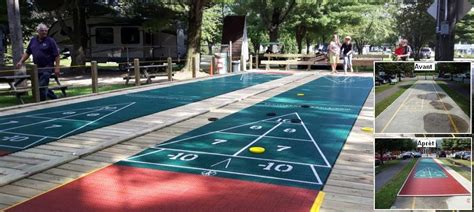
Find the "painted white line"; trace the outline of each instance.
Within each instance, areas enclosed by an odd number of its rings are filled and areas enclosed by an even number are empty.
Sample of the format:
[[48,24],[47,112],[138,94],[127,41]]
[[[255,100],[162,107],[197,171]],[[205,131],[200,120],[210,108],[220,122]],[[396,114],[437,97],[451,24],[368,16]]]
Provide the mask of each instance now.
[[24,149],[25,149],[36,144],[37,143],[38,143],[46,139],[46,137],[43,138],[35,142],[31,143],[23,148]]
[[3,131],[4,132],[0,132],[1,133],[10,134],[19,135],[30,136],[43,138],[43,137],[55,139],[59,139],[58,137],[48,136],[34,134],[22,133],[15,132]]
[[228,159],[221,161],[210,166],[213,167],[227,161],[225,168],[228,168],[229,165],[232,159],[233,158],[228,158]]
[[[219,172],[231,174],[247,176],[262,178],[280,180],[285,181],[302,183],[306,184],[321,185],[320,183],[307,181],[290,179],[277,177],[267,176],[252,174],[242,173],[229,171],[217,170]],[[170,167],[181,168],[197,170],[202,171],[214,171],[216,170],[202,168],[192,167],[177,165],[168,164],[156,163],[145,162],[139,161],[135,161],[126,159],[124,161],[128,162],[145,164],[150,165],[165,166]]]
[[81,115],[97,111],[102,109],[100,109],[93,111],[89,111],[82,113],[75,114],[63,117],[50,119],[48,120],[37,122],[29,124],[19,126],[6,129],[0,130],[0,132],[6,131],[10,130],[15,129],[26,127],[39,124],[45,123],[58,120],[60,119],[64,119],[65,118],[74,116]]
[[[265,138],[270,138],[274,139],[287,140],[300,141],[309,142],[313,142],[310,140],[305,139],[289,138],[284,137],[270,136],[265,136]],[[246,134],[242,133],[225,132],[218,132],[216,133],[226,134],[237,135],[246,136],[259,137],[259,135]]]
[[173,148],[149,147],[153,149],[167,150],[172,151],[183,152],[200,154],[217,155],[217,156],[232,157],[246,159],[262,161],[269,161],[282,163],[286,163],[300,165],[310,166],[314,166],[324,168],[331,168],[325,165],[312,164],[308,163],[298,162],[287,161],[274,159],[260,158],[245,156],[235,156],[227,154],[215,153],[199,151],[190,150],[176,149]]
[[251,142],[247,145],[234,154],[233,155],[233,156],[237,156],[239,154],[244,151],[252,145],[263,138],[266,135],[271,132],[275,129],[282,124],[281,122],[279,123],[273,127],[263,134],[256,139]]
[[5,125],[18,123],[18,121],[7,121],[9,122],[1,123],[0,125]]
[[397,196],[401,196],[400,193],[401,191],[404,187],[409,178],[410,178],[413,171],[414,169],[415,171],[415,169],[418,164],[418,162],[421,160],[417,160],[417,161],[413,167],[412,168],[410,172],[405,180],[398,193]]
[[159,150],[148,152],[150,153],[144,153],[146,154],[137,155],[126,159],[130,160],[141,157],[152,154],[156,154],[155,153],[163,151],[165,149],[159,149]]
[[322,184],[322,182],[318,174],[317,175],[317,171],[316,171],[314,166],[310,166],[313,172],[313,173],[318,181],[319,184]]
[[6,145],[0,145],[2,147],[6,147],[10,148],[21,149],[21,150],[40,142],[47,138],[48,137],[44,137],[34,142],[29,144],[26,146],[21,147]]
[[[90,122],[92,121],[82,120],[76,119],[60,118],[55,118],[55,120],[73,121],[74,122]],[[32,118],[47,119],[52,119],[49,117],[44,117],[32,115],[29,115],[24,117]],[[76,113],[75,115],[77,115]]]
[[315,140],[312,136],[310,132],[309,131],[301,118],[298,114],[297,112],[296,114],[301,121],[302,124],[304,128],[307,133],[307,134],[313,142],[313,143],[324,160],[326,164],[330,169],[331,167],[331,166],[327,159],[323,153]]
[[117,110],[110,112],[110,113],[99,118],[80,127],[73,130],[60,136],[59,137],[59,138],[63,138],[65,136],[70,134],[83,128],[100,120],[109,116],[126,108],[136,103],[137,102],[132,102],[134,103],[131,103]]
[[241,127],[246,126],[252,125],[257,123],[273,119],[291,115],[296,113],[289,113],[291,114],[287,114],[279,116],[266,119],[253,122],[236,126],[223,129],[206,133],[204,134],[193,136],[188,138],[180,139],[175,141],[167,142],[157,145],[156,146],[156,147],[163,146],[171,144],[176,143],[183,141],[188,140],[195,138],[204,136],[215,133],[229,133],[225,131]]

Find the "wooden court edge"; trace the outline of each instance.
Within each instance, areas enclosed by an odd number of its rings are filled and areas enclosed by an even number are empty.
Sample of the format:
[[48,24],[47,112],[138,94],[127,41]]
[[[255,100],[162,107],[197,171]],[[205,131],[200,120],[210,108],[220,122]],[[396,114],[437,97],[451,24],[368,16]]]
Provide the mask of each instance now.
[[[89,154],[106,148],[118,143],[135,138],[148,133],[191,118],[242,100],[266,91],[312,76],[311,74],[297,74],[245,88],[185,105],[138,118],[119,123],[72,136],[35,147],[0,157],[0,187],[23,178],[59,165],[63,164]],[[20,157],[27,158],[32,157],[39,160],[47,160],[40,163],[32,165],[24,165],[19,169],[11,168],[7,165],[3,165],[2,162],[8,161],[10,157]],[[89,145],[79,145],[79,148],[57,147],[70,140],[84,140],[84,138],[90,138],[98,144],[91,146]],[[44,155],[35,153],[35,150],[55,151],[55,155]],[[160,123],[156,123],[157,119],[162,120]],[[47,106],[53,106],[48,103]]]
[[360,211],[373,211],[374,205],[373,193],[374,189],[373,185],[374,181],[373,156],[373,151],[374,132],[366,131],[363,129],[367,127],[373,128],[375,116],[374,107],[374,90],[373,88],[366,100],[339,156],[335,163],[323,189],[324,194],[324,198],[320,207],[320,211],[352,211],[356,208]]

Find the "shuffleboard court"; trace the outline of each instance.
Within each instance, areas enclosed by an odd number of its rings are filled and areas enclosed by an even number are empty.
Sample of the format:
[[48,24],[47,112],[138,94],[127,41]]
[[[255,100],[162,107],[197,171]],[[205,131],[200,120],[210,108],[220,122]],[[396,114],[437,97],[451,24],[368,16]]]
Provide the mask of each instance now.
[[[57,210],[66,210],[71,207],[77,210],[118,210],[171,209],[178,211],[192,208],[203,211],[234,210],[309,211],[318,192],[322,189],[364,103],[373,87],[372,77],[346,77],[324,76],[207,125],[145,150],[135,155],[87,176],[16,206],[7,211],[19,211],[30,208],[43,208],[52,201],[61,202]],[[266,150],[259,154],[249,152],[249,147],[261,146]],[[129,206],[124,202],[134,199],[147,199]],[[100,194],[101,201],[93,201],[93,194]],[[174,205],[170,206],[169,199],[173,199]],[[95,186],[90,186],[93,181]]]
[[73,135],[155,113],[176,107],[199,101],[223,94],[280,78],[288,75],[286,74],[277,74],[248,73],[243,74],[198,81],[150,90],[126,94],[100,99],[50,108],[0,117],[0,156],[29,148]]
[[418,80],[389,106],[381,113],[377,117],[375,121],[375,133],[465,133],[470,132],[470,116],[464,112],[448,94],[433,80]]
[[422,158],[417,161],[417,163],[410,173],[400,191],[398,195],[401,196],[447,196],[466,195],[470,195],[470,192],[465,188],[438,163],[434,159],[430,158]]

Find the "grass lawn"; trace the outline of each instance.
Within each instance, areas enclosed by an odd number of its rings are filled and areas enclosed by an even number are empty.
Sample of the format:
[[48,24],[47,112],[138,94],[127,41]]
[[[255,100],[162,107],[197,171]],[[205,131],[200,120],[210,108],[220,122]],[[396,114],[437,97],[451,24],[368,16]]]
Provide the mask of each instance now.
[[382,112],[391,104],[400,96],[409,88],[416,82],[414,81],[412,81],[412,83],[398,87],[401,88],[396,92],[390,96],[384,99],[375,105],[375,115],[376,117]]
[[384,161],[384,164],[382,165],[378,165],[380,166],[375,167],[375,173],[376,175],[385,169],[387,169],[387,168],[397,164],[400,163],[400,160],[390,160],[388,161]]
[[[450,161],[454,161],[467,166],[465,167],[469,167],[470,164],[469,161],[465,160],[455,159],[449,159],[443,158],[445,159],[439,159],[443,164],[451,168],[458,173],[468,180],[471,181],[471,172],[463,169],[460,167],[455,165]],[[465,161],[466,163],[462,162]]]
[[380,86],[375,86],[375,90],[376,94],[378,92],[382,92],[394,86],[396,86],[396,84],[395,84],[385,83],[387,84],[378,85]]
[[378,209],[390,209],[390,208],[394,203],[396,201],[397,195],[402,186],[409,174],[411,170],[415,164],[417,160],[418,159],[413,159],[403,168],[404,169],[400,172],[389,181],[385,186],[380,189],[380,191],[375,194],[375,208]]
[[[72,87],[67,90],[67,93],[68,97],[74,96],[78,96],[92,93],[92,88],[90,87]],[[15,96],[0,96],[0,108],[12,106],[20,104],[21,103],[18,103]],[[101,92],[120,89],[123,88],[135,86],[131,84],[127,85],[121,84],[114,84],[112,85],[105,85],[99,86],[99,92]],[[23,101],[24,99],[25,104],[34,102],[33,101],[32,97],[33,96],[30,95],[26,96],[22,96]],[[59,96],[61,96],[60,92],[56,91],[54,92]]]
[[470,112],[470,99],[465,97],[464,96],[459,94],[448,86],[438,81],[436,81],[437,83],[460,107],[463,111],[463,112],[469,116]]

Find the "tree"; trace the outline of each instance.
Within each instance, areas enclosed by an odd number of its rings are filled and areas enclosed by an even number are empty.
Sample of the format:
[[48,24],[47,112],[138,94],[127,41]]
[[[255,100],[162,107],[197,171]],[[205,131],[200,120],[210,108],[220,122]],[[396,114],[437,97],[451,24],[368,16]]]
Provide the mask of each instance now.
[[8,21],[9,25],[12,48],[13,64],[19,62],[23,53],[23,35],[21,27],[20,10],[19,0],[7,0]]
[[448,139],[443,139],[442,144],[442,149],[445,150],[470,150],[471,146],[471,143],[469,139],[461,138],[446,138]]
[[263,0],[256,0],[254,1],[243,1],[233,10],[238,14],[258,17],[263,25],[267,31],[269,38],[270,42],[278,42],[280,30],[281,25],[288,19],[296,5],[296,0],[275,0],[271,1]]
[[379,72],[383,72],[388,75],[395,75],[399,77],[399,81],[403,80],[401,78],[402,74],[406,76],[413,76],[413,68],[414,64],[412,63],[401,63],[381,62],[377,62],[379,63],[375,63],[375,73],[378,74]]
[[362,54],[363,47],[370,44],[371,45],[382,44],[389,40],[392,40],[396,33],[393,26],[395,22],[394,17],[395,9],[391,4],[375,3],[353,3],[342,7],[337,13],[331,14],[338,23],[343,26],[337,29],[338,34],[350,35],[352,37],[354,44],[357,49],[359,54]]
[[468,43],[470,44],[474,43],[474,12],[472,9],[467,15],[456,24],[455,42]]
[[203,22],[201,36],[202,41],[204,41],[207,45],[211,54],[212,50],[212,46],[218,43],[220,43],[222,36],[223,19],[222,10],[222,6],[218,4],[215,5],[209,8],[205,9],[203,17]]
[[[416,142],[411,139],[376,139],[375,142],[375,151],[380,154],[381,158],[386,152],[393,151],[405,151],[412,150],[416,148]],[[382,165],[383,164],[383,160],[381,160]]]
[[428,8],[433,3],[432,0],[418,0],[417,3],[405,5],[398,13],[396,17],[397,22],[397,28],[401,36],[408,39],[409,43],[414,51],[414,56],[415,60],[419,60],[419,53],[422,47],[427,45],[430,43],[435,43],[436,36],[435,27],[435,20],[426,12]]

